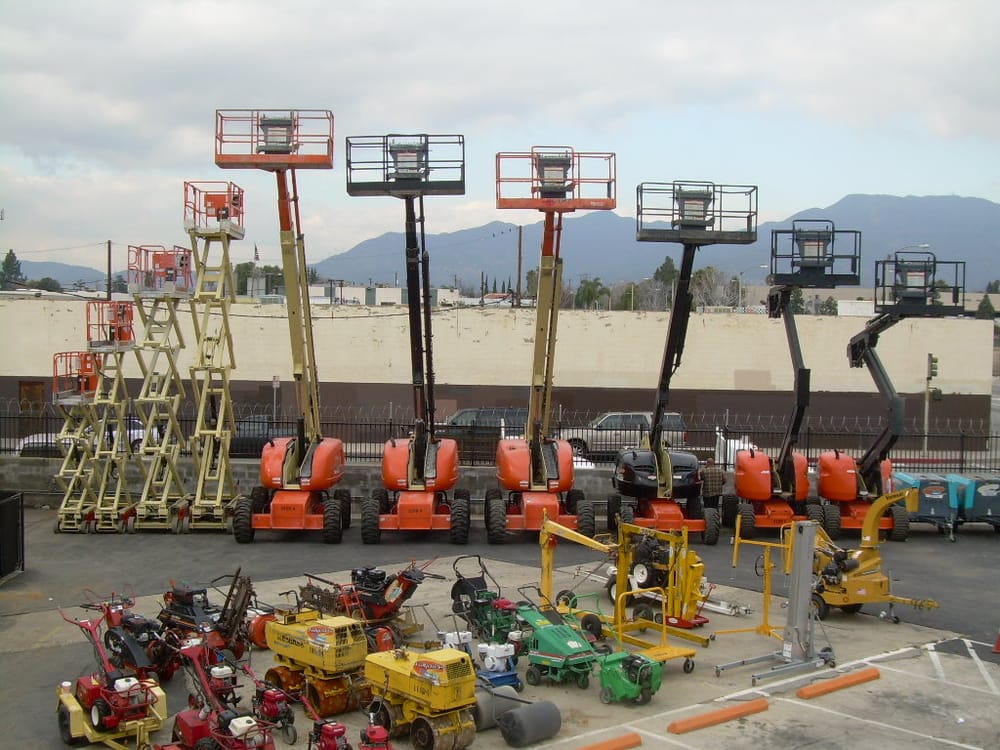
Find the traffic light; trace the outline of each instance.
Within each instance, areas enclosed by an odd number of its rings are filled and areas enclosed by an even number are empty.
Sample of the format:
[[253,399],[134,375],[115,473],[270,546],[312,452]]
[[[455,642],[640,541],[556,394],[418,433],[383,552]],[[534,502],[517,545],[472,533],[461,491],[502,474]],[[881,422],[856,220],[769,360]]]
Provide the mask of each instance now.
[[927,380],[930,380],[938,375],[938,358],[932,354],[928,354],[927,376]]

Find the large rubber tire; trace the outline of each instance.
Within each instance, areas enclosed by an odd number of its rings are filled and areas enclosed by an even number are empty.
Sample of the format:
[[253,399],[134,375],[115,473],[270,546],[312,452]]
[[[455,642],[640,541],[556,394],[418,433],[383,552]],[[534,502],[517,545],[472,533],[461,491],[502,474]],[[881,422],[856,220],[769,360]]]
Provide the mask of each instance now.
[[738,498],[734,495],[723,495],[721,499],[721,522],[723,527],[728,528],[734,528],[736,520],[738,514],[739,502]]
[[705,529],[702,533],[702,543],[708,546],[715,546],[718,542],[721,530],[721,522],[718,510],[711,508],[703,508]]
[[685,510],[686,512],[686,518],[693,520],[698,520],[704,517],[704,505],[701,496],[687,498]]
[[608,497],[606,504],[606,527],[609,533],[613,533],[617,531],[618,525],[618,516],[622,504],[620,495],[612,495]]
[[379,502],[380,502],[377,489],[372,497],[363,498],[361,510],[361,536],[363,544],[379,544],[381,537],[381,530],[379,526]]
[[346,489],[340,489],[333,492],[333,497],[340,503],[341,519],[341,526],[344,531],[350,528],[352,519],[352,497],[350,491]]
[[502,494],[493,495],[488,491],[486,497],[484,512],[487,530],[487,543],[492,544],[503,544],[506,540],[507,522],[506,509]]
[[752,503],[744,503],[740,502],[738,510],[738,514],[740,519],[741,525],[740,535],[742,539],[750,539],[754,538],[755,532],[755,521],[756,521],[754,509]]
[[243,497],[239,499],[236,504],[233,515],[233,534],[236,542],[242,544],[250,543],[254,541],[255,531],[252,524],[252,499]]
[[264,513],[268,511],[270,499],[270,493],[264,486],[255,486],[251,491],[250,496],[252,513]]
[[593,538],[596,533],[596,523],[595,512],[592,503],[584,498],[581,490],[581,496],[577,503],[576,511],[577,519],[577,532],[582,535],[589,538]]
[[805,509],[807,518],[808,520],[816,523],[821,527],[825,529],[825,514],[824,516],[823,506],[815,504],[807,504]]
[[851,615],[859,613],[863,607],[863,603],[853,603],[851,604],[843,605],[839,608],[846,614]]
[[622,504],[619,514],[622,524],[634,524],[635,518],[635,506],[631,504]]
[[86,743],[86,738],[82,736],[80,737],[74,737],[71,732],[71,721],[69,709],[60,702],[57,712],[57,719],[60,736],[64,744],[71,746],[76,746]]
[[889,531],[887,536],[890,541],[903,542],[907,540],[909,533],[909,515],[905,507],[897,503],[891,506],[889,510],[892,523],[892,527]]
[[450,543],[457,545],[464,545],[468,543],[471,520],[470,499],[468,490],[455,490],[451,506],[450,523]]
[[565,502],[566,512],[571,515],[577,514],[578,507],[581,501],[585,499],[584,491],[577,489],[572,489],[567,492]]
[[583,631],[589,634],[596,640],[602,639],[602,623],[600,617],[593,613],[585,613],[580,619],[580,626]]
[[483,512],[483,522],[484,528],[488,528],[489,515],[488,510],[492,502],[499,501],[502,503],[502,491],[497,488],[491,488],[486,490],[484,499]]
[[388,491],[383,488],[373,489],[372,496],[377,502],[376,506],[379,514],[385,514],[389,513],[390,507]]
[[323,511],[323,530],[322,539],[325,544],[338,544],[342,541],[343,529],[342,523],[341,500],[335,495],[332,497],[325,497]]
[[838,540],[841,534],[841,517],[840,506],[835,503],[829,503],[822,506],[824,529],[831,540]]

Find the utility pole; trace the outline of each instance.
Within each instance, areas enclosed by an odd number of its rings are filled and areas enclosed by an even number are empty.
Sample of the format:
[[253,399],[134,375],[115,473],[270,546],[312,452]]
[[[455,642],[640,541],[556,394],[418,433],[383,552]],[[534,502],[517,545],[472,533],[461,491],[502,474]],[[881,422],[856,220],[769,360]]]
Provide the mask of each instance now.
[[517,255],[517,286],[515,302],[515,306],[520,307],[521,305],[521,286],[522,264],[522,241],[523,227],[519,225],[518,228]]
[[111,249],[112,245],[111,240],[107,240],[107,287],[106,298],[109,302],[112,298],[112,264]]

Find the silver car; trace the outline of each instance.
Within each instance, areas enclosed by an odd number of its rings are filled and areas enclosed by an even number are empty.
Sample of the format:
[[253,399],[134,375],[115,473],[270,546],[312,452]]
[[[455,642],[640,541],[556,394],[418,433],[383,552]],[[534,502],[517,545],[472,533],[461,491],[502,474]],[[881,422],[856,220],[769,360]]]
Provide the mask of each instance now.
[[[570,442],[576,454],[590,458],[596,456],[613,456],[626,447],[639,445],[644,435],[648,434],[651,428],[653,413],[649,412],[606,412],[584,427],[565,427],[560,430],[560,437]],[[676,412],[668,412],[663,415],[663,440],[665,444],[674,447],[680,447],[686,444],[686,427],[682,416]]]

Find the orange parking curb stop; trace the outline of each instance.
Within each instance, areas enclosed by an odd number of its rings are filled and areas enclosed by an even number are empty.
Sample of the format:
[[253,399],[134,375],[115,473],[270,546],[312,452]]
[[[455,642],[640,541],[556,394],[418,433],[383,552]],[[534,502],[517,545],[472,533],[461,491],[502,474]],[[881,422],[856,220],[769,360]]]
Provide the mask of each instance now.
[[636,733],[632,732],[618,737],[582,746],[579,750],[626,750],[642,745],[642,738]]
[[729,706],[688,718],[675,721],[668,725],[667,731],[676,734],[680,734],[715,725],[738,718],[767,710],[770,706],[765,698],[759,698],[748,702]]
[[871,667],[861,670],[811,684],[798,689],[796,693],[797,697],[807,699],[823,695],[841,689],[859,684],[879,678],[881,674],[877,668]]

